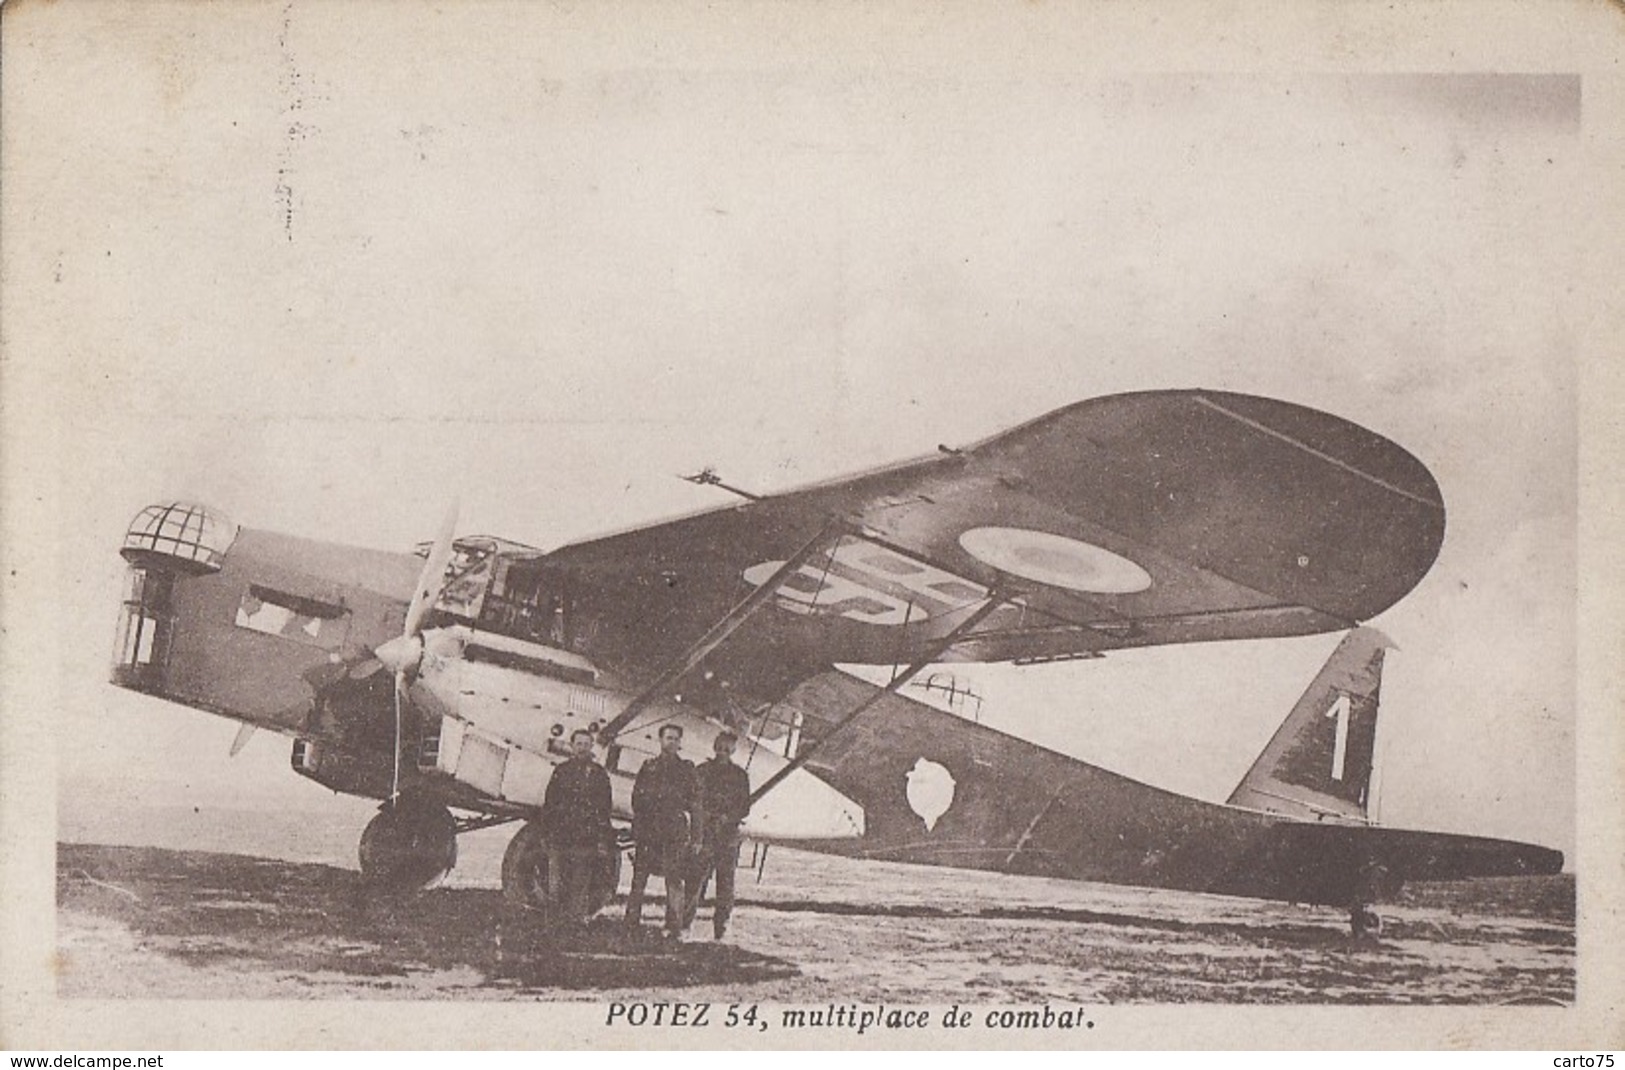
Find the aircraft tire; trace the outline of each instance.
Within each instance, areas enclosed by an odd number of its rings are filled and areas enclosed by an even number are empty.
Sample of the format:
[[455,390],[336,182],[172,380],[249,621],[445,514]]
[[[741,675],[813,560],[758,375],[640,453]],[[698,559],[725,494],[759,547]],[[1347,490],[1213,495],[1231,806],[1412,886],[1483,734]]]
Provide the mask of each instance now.
[[1350,923],[1352,935],[1357,939],[1380,936],[1383,926],[1382,917],[1367,904],[1356,904],[1351,911]]
[[526,822],[510,841],[504,855],[501,872],[502,890],[505,901],[512,906],[533,910],[546,911],[550,905],[548,890],[549,863],[547,837],[541,825],[535,822]]
[[[553,905],[548,890],[549,864],[547,836],[538,822],[526,822],[510,841],[504,856],[502,868],[502,887],[505,900],[512,906],[545,912]],[[621,873],[621,851],[612,848],[605,857],[589,899],[589,912],[594,915],[610,903],[617,890]]]
[[457,854],[456,825],[448,809],[439,803],[404,795],[393,804],[386,801],[363,831],[358,850],[361,873],[368,883],[384,889],[404,891],[422,890],[438,884],[455,866]]

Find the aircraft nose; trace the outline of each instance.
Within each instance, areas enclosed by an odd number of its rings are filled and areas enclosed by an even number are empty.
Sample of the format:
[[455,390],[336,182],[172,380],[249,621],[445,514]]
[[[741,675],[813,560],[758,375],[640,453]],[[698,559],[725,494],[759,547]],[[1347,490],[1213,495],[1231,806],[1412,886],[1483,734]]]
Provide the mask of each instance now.
[[784,841],[855,838],[863,836],[865,829],[865,813],[862,807],[804,769],[799,769],[786,777],[755,804],[740,828],[745,835],[763,841]]
[[423,645],[421,637],[417,635],[402,635],[387,641],[374,649],[374,655],[381,664],[397,675],[404,673],[415,671],[421,662],[423,651]]

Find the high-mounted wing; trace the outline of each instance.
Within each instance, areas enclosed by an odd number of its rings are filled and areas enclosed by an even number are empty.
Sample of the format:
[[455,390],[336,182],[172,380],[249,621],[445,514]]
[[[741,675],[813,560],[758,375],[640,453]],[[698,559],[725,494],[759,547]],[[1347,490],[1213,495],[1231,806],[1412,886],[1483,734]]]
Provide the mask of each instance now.
[[962,450],[560,548],[537,562],[563,576],[586,619],[594,658],[640,675],[677,657],[821,531],[830,537],[779,584],[770,607],[728,644],[728,668],[762,684],[792,681],[835,662],[905,662],[948,633],[993,591],[1012,600],[954,643],[944,660],[1043,660],[1146,645],[1317,633],[1348,628],[1388,608],[1422,579],[1438,554],[1444,531],[1444,503],[1427,467],[1393,442],[1333,415],[1263,397],[1195,390],[1114,395],[1074,404]]

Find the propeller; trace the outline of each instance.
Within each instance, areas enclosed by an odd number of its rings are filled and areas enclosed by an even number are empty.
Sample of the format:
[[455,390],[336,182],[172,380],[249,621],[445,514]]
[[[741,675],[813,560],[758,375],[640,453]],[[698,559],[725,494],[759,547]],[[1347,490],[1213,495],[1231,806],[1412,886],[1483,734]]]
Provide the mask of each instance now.
[[443,587],[445,570],[453,552],[453,543],[458,515],[458,504],[454,501],[449,508],[436,541],[429,554],[405,618],[404,635],[411,636],[418,634],[424,618]]
[[451,558],[459,505],[454,501],[448,511],[439,534],[427,557],[405,615],[402,635],[385,642],[374,650],[374,659],[394,674],[395,738],[391,804],[399,798],[400,760],[403,731],[403,704],[410,677],[420,666],[423,653],[422,624],[444,585],[445,570]]

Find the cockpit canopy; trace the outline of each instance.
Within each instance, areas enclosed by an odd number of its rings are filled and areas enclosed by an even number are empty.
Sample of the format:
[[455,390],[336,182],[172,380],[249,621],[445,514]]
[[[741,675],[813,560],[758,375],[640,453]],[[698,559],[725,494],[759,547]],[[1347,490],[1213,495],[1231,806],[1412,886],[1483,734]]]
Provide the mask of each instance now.
[[193,503],[171,502],[148,506],[130,523],[121,550],[122,556],[134,566],[178,570],[197,574],[220,571],[226,553],[236,538],[238,527],[221,513]]
[[[591,622],[579,619],[574,592],[566,576],[546,563],[542,550],[493,536],[469,536],[455,539],[444,585],[435,604],[435,613],[442,621],[458,621],[476,628],[562,649],[577,650],[592,628]],[[429,543],[416,548],[419,556],[427,556]]]

